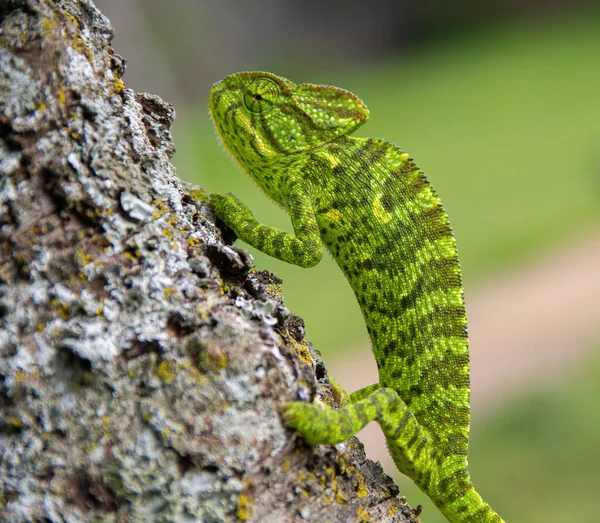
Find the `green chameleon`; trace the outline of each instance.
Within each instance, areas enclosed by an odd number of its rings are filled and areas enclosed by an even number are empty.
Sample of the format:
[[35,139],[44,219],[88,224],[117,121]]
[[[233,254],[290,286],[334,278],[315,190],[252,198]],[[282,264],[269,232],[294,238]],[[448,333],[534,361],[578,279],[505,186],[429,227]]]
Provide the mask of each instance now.
[[503,522],[475,490],[466,467],[470,416],[470,388],[467,328],[460,268],[454,238],[445,209],[423,172],[396,146],[380,139],[350,137],[351,133],[368,120],[369,111],[357,96],[340,88],[309,84],[297,85],[288,80],[266,72],[240,72],[212,85],[208,109],[225,147],[266,194],[290,214],[294,235],[259,223],[248,208],[231,194],[209,196],[216,213],[242,240],[274,258],[307,268],[321,261],[323,241],[350,282],[365,319],[379,373],[379,382],[348,395],[335,386],[344,402],[337,411],[304,402],[288,402],[282,409],[284,424],[298,430],[309,443],[334,445],[350,438],[366,424],[376,419],[384,432],[390,452],[399,471],[413,479],[451,522]]

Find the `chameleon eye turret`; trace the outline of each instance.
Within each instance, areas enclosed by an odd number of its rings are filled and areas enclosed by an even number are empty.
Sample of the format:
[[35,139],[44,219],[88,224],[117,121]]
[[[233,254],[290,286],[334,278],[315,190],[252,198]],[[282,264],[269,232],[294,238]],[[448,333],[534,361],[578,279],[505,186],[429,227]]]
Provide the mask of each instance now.
[[308,443],[333,445],[354,436],[367,422],[378,420],[397,468],[421,487],[450,522],[498,523],[502,520],[474,489],[467,467],[470,409],[469,354],[461,272],[453,233],[441,201],[423,172],[403,150],[383,140],[352,137],[351,133],[366,122],[370,112],[356,95],[336,87],[307,84],[296,85],[271,73],[234,73],[213,86],[209,111],[225,146],[265,193],[287,210],[295,233],[291,234],[259,223],[248,208],[230,194],[209,196],[215,211],[241,240],[278,259],[307,268],[319,263],[324,242],[350,283],[365,319],[379,371],[379,382],[353,393],[336,411],[313,403],[291,402],[282,406],[283,423],[299,431]]
[[244,96],[244,101],[248,110],[254,113],[263,113],[273,107],[277,102],[280,92],[280,88],[275,82],[268,78],[256,78],[248,87]]

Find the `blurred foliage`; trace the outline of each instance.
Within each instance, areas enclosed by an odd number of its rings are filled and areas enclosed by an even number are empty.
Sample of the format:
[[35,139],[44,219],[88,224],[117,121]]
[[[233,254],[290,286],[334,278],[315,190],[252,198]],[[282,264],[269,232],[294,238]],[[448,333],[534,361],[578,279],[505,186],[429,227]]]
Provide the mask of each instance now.
[[[595,523],[600,521],[600,506],[596,497],[600,488],[600,418],[598,414],[598,399],[600,395],[600,360],[596,360],[566,380],[555,380],[528,396],[508,405],[492,419],[472,431],[469,458],[470,470],[478,491],[506,521],[513,523],[542,523],[550,521],[576,521],[580,523]],[[424,506],[423,520],[429,523],[441,523],[446,520],[408,478],[397,478],[402,492],[413,505],[420,504]]]
[[[181,99],[196,100],[199,90],[209,89],[211,79],[236,70],[260,69],[268,62],[271,70],[283,73],[287,64],[293,64],[295,73],[299,63],[325,69],[338,68],[340,63],[356,65],[357,60],[412,53],[422,45],[477,30],[485,30],[500,22],[531,19],[577,11],[588,5],[598,4],[597,0],[496,0],[489,2],[474,0],[370,0],[284,0],[202,0],[148,0],[134,2],[118,0],[95,0],[116,24],[129,23],[128,31],[117,31],[116,42],[133,37],[137,47],[130,57],[135,59],[127,76],[136,86],[135,70],[140,71],[140,48],[156,45],[155,51],[147,54],[143,88],[148,89],[153,77],[172,76],[177,86],[177,93],[172,93],[173,85],[163,80],[156,84],[165,90],[156,93],[174,95],[180,107]],[[141,24],[152,33],[152,39],[145,42],[138,33]]]
[[[468,290],[472,277],[499,269],[509,260],[518,260],[549,243],[557,241],[597,220],[600,195],[600,31],[600,15],[591,15],[540,20],[506,26],[431,47],[403,60],[387,60],[358,68],[323,71],[274,70],[296,81],[335,84],[357,93],[371,109],[371,119],[357,134],[385,138],[411,153],[432,180],[448,210],[456,234]],[[308,272],[254,252],[257,266],[274,271],[283,278],[288,307],[306,320],[308,337],[329,356],[333,350],[365,346],[368,342],[360,313],[346,281],[329,257]],[[252,208],[259,220],[291,231],[288,217],[265,198],[220,149],[204,107],[179,111],[175,129],[178,153],[175,159],[180,176],[215,192],[232,191]]]

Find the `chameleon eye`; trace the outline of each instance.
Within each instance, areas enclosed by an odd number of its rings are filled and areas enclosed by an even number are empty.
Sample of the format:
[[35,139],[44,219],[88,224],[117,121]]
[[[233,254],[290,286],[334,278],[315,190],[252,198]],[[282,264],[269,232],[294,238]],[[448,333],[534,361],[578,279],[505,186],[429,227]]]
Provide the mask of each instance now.
[[249,85],[246,91],[244,98],[245,105],[251,112],[258,113],[264,112],[271,108],[276,102],[280,93],[280,88],[274,81],[268,78],[258,78]]

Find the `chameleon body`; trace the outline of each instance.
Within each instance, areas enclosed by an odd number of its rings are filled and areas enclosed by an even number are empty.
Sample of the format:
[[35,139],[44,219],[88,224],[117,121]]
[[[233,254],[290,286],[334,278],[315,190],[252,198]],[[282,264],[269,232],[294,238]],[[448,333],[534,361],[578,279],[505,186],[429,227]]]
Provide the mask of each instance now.
[[367,120],[369,113],[363,102],[352,93],[335,87],[295,83],[270,73],[244,72],[231,75],[211,87],[209,108],[214,124],[226,148],[266,194],[290,214],[294,235],[262,224],[233,194],[209,196],[218,216],[245,242],[278,259],[307,268],[320,262],[323,241],[347,278],[360,305],[372,343],[380,381],[345,397],[342,406],[334,411],[312,403],[292,402],[283,405],[284,424],[298,430],[309,443],[332,445],[348,439],[370,421],[377,420],[386,436],[388,447],[398,469],[417,483],[450,522],[499,522],[503,521],[475,491],[466,466],[470,417],[469,355],[461,273],[453,234],[443,205],[424,174],[400,148],[383,140],[348,136]]

